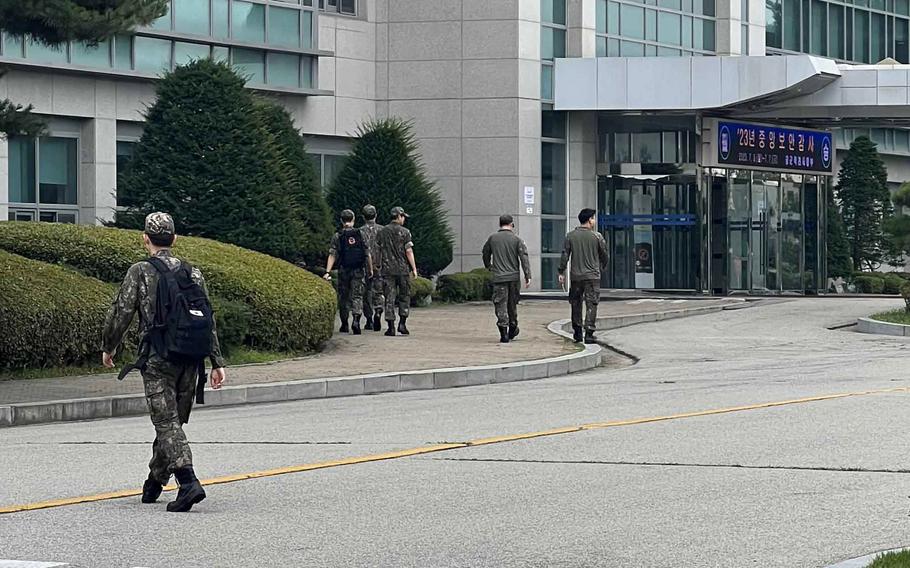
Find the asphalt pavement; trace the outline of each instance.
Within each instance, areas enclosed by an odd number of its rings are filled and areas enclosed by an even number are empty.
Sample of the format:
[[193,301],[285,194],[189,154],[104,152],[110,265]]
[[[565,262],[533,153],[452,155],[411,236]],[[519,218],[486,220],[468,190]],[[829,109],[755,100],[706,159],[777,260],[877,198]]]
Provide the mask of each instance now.
[[[637,365],[524,383],[209,410],[195,414],[187,430],[193,444],[197,473],[206,478],[367,456],[450,443],[463,445],[415,456],[348,464],[209,486],[209,498],[187,515],[166,514],[163,504],[142,506],[135,497],[0,515],[0,559],[65,563],[82,567],[389,566],[822,567],[849,557],[910,544],[910,461],[905,440],[910,421],[906,363],[910,340],[826,329],[900,304],[900,300],[796,300],[604,332],[601,339],[642,359]],[[121,419],[0,429],[0,508],[139,487],[145,476],[152,430],[146,418]],[[495,443],[462,444],[491,437],[506,437]],[[546,435],[524,439],[515,436],[536,431]]]

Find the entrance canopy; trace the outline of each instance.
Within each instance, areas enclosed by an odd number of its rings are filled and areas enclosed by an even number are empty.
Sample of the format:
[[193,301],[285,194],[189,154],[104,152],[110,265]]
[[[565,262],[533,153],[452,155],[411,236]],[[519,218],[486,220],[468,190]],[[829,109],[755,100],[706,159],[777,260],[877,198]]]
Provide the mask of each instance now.
[[784,121],[818,127],[869,125],[910,127],[910,65],[844,65],[828,59],[805,55],[752,57],[738,56],[701,57],[587,58],[560,59],[556,61],[554,110],[577,110],[625,113],[681,113],[705,111],[715,114],[767,121]]

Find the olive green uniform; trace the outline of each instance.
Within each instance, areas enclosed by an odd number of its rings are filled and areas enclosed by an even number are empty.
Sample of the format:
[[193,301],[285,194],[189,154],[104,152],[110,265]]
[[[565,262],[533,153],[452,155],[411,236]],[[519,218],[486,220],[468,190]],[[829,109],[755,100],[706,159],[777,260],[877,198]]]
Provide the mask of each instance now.
[[[592,334],[596,329],[597,310],[600,297],[601,270],[606,268],[608,261],[608,254],[603,236],[598,232],[583,226],[579,226],[567,235],[558,270],[560,275],[564,275],[571,261],[570,276],[569,300],[571,307],[573,328],[583,328]],[[582,319],[582,304],[585,308],[584,323]]]
[[527,249],[523,240],[516,235],[509,229],[501,229],[488,238],[482,250],[484,266],[493,273],[493,291],[492,298],[498,327],[510,327],[514,328],[518,326],[517,309],[520,293],[522,271],[526,282],[531,279],[531,272]]

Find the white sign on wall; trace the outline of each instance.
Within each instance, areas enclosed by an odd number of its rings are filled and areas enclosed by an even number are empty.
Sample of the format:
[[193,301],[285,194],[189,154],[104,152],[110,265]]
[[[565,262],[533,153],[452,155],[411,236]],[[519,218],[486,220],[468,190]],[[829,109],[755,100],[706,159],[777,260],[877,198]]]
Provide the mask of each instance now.
[[532,186],[525,186],[523,191],[524,199],[524,203],[527,205],[534,205],[535,201],[535,188]]

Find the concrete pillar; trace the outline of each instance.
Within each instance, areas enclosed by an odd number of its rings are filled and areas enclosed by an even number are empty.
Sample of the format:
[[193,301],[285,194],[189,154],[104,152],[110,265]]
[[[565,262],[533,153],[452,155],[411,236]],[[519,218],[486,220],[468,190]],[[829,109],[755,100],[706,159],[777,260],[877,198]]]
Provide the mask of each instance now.
[[[749,55],[754,56],[765,55],[765,11],[764,2],[760,0],[745,0],[745,7],[743,0],[721,0],[716,5],[716,47],[717,55]],[[748,31],[748,36],[745,47],[743,40],[744,26]]]
[[99,224],[104,221],[113,220],[116,209],[116,145],[117,129],[116,120],[112,118],[95,118],[84,123],[81,134],[81,155],[78,198],[80,224]]
[[597,178],[596,173],[597,151],[597,115],[593,112],[573,112],[569,115],[568,136],[569,149],[568,168],[569,185],[568,212],[568,228],[573,226],[575,217],[580,210],[587,207],[597,209]]
[[567,5],[567,57],[596,57],[596,5],[595,0],[568,0]]
[[0,140],[0,222],[5,221],[9,218],[9,182],[8,141],[4,136]]

